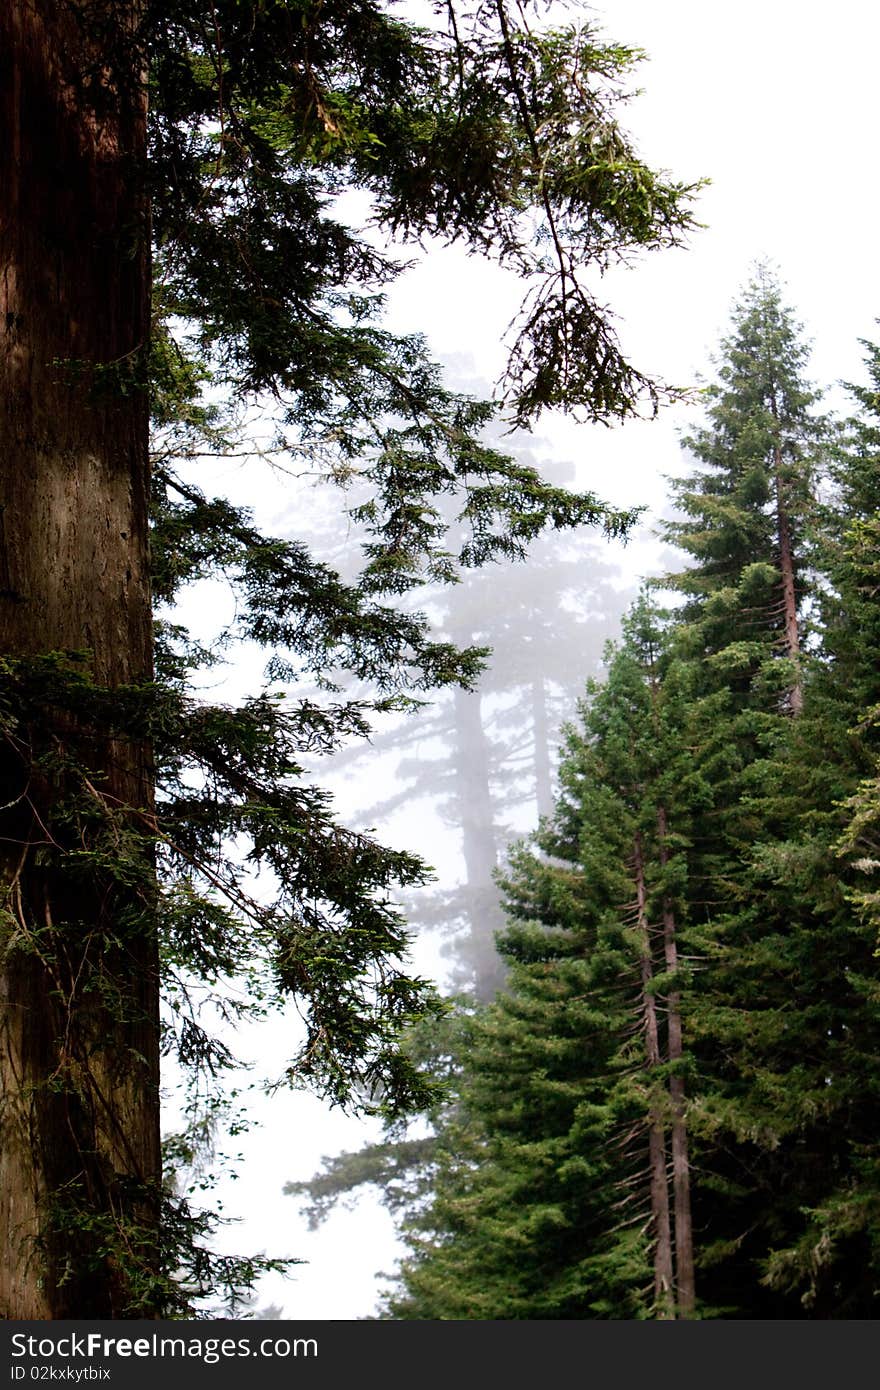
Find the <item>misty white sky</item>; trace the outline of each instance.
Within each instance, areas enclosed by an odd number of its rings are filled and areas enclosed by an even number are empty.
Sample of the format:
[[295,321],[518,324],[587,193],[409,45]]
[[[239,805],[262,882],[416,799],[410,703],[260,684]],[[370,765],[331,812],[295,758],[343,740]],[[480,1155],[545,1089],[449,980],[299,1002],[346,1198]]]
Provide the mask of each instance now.
[[[687,180],[710,178],[697,207],[705,229],[694,234],[689,250],[653,253],[637,267],[616,271],[605,280],[604,297],[619,313],[621,336],[637,365],[679,385],[710,371],[709,356],[726,327],[729,305],[757,257],[774,261],[814,345],[812,377],[820,385],[861,377],[858,338],[873,337],[880,308],[877,249],[876,68],[880,42],[880,8],[859,0],[820,5],[809,0],[738,0],[736,5],[700,0],[610,0],[592,10],[608,37],[648,51],[638,79],[645,92],[631,104],[626,121],[647,161]],[[236,1181],[222,1185],[225,1212],[243,1217],[224,1243],[308,1259],[293,1280],[265,1279],[259,1302],[281,1304],[285,1318],[359,1318],[373,1312],[377,1270],[392,1268],[395,1248],[390,1222],[371,1200],[336,1215],[317,1235],[308,1233],[293,1201],[281,1194],[285,1180],[309,1178],[323,1154],[358,1146],[374,1132],[306,1097],[280,1094],[253,1103],[261,1125],[236,1143],[245,1158]],[[425,332],[436,355],[471,359],[475,373],[492,380],[502,365],[498,341],[516,306],[517,282],[491,266],[453,251],[437,251],[391,292],[391,327]],[[665,504],[664,474],[677,468],[682,411],[667,411],[661,419],[611,430],[578,427],[561,420],[541,421],[542,452],[577,462],[578,483],[619,504],[645,503],[655,511]],[[245,1040],[253,1055],[284,1057],[284,1024],[280,1020]],[[648,523],[621,561],[637,576],[655,561]],[[267,493],[255,499],[262,519],[283,516],[284,501]],[[216,490],[237,484],[232,476],[217,479]]]

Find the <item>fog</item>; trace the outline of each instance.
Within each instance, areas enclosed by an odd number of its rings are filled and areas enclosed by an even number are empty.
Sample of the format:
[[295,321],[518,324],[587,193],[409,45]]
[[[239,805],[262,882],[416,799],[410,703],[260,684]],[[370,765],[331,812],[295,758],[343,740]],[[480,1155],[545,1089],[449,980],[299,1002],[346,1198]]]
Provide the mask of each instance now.
[[[610,36],[649,51],[627,122],[647,160],[685,179],[710,178],[697,212],[704,225],[686,250],[656,253],[607,275],[602,295],[617,310],[623,344],[640,367],[683,386],[710,372],[709,356],[725,327],[729,306],[757,256],[773,260],[815,345],[812,378],[823,385],[860,377],[859,338],[873,337],[880,299],[876,265],[872,95],[880,20],[869,6],[844,0],[830,12],[792,0],[745,0],[733,9],[686,0],[618,0],[599,14]],[[627,545],[590,533],[557,533],[537,543],[527,565],[489,567],[452,589],[421,594],[440,632],[457,642],[492,646],[493,655],[474,694],[447,692],[416,715],[384,719],[369,746],[354,747],[313,771],[334,794],[340,819],[429,861],[436,881],[407,900],[415,968],[448,989],[469,988],[486,997],[502,978],[491,935],[501,922],[493,874],[512,838],[528,833],[551,804],[559,733],[588,677],[600,674],[602,650],[643,577],[666,569],[669,558],[657,528],[667,504],[666,476],[682,468],[678,438],[696,404],[610,430],[548,416],[533,439],[517,435],[507,444],[559,482],[592,490],[615,505],[647,509]],[[265,1277],[253,1311],[275,1307],[285,1318],[360,1318],[373,1313],[382,1270],[391,1270],[397,1250],[392,1222],[370,1191],[310,1232],[299,1202],[282,1192],[286,1181],[307,1181],[325,1156],[358,1147],[379,1135],[376,1123],[352,1119],[306,1095],[263,1091],[261,1081],[281,1070],[297,1020],[277,1018],[242,1031],[235,1045],[254,1065],[238,1082],[253,1126],[230,1143],[235,1160],[215,1191],[225,1213],[238,1219],[221,1237],[225,1247],[307,1260],[290,1278]],[[391,290],[389,327],[424,332],[453,384],[491,383],[501,370],[503,332],[517,304],[518,282],[474,257],[436,247]],[[306,539],[342,567],[353,563],[359,537],[341,518],[338,496],[261,464],[219,461],[209,489],[250,505],[267,532]],[[208,677],[213,697],[232,700],[260,685],[263,656],[244,650]],[[229,599],[218,586],[203,586],[185,597],[180,616],[209,637]]]

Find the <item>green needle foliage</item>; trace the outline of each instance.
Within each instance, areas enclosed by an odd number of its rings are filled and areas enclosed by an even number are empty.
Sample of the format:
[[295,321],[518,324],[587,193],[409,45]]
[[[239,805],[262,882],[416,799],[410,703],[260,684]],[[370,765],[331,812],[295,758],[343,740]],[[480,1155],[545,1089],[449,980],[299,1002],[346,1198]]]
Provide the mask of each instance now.
[[653,1275],[654,1230],[649,1163],[649,1129],[668,1128],[672,1114],[669,1078],[686,1070],[687,1061],[652,1058],[645,1046],[649,1012],[681,987],[681,973],[666,970],[662,940],[646,927],[682,897],[684,834],[663,837],[669,851],[661,862],[657,813],[674,787],[679,824],[685,823],[684,803],[699,801],[699,784],[689,777],[671,736],[679,715],[677,694],[661,702],[658,685],[666,646],[659,615],[644,601],[632,616],[623,646],[611,655],[606,684],[590,686],[580,728],[569,730],[561,772],[562,791],[552,821],[515,853],[504,886],[510,924],[498,941],[510,971],[508,985],[493,1004],[466,1021],[459,1056],[465,1059],[456,1108],[438,1136],[433,1201],[410,1214],[404,1227],[411,1252],[401,1268],[402,1288],[387,1299],[386,1316],[400,1318],[587,1318],[663,1316]]
[[691,443],[707,470],[705,493],[684,493],[689,518],[672,532],[695,561],[692,571],[671,581],[690,596],[682,612],[682,651],[695,667],[694,747],[713,795],[712,808],[695,828],[692,865],[694,944],[706,962],[695,978],[690,1024],[701,1069],[691,1123],[704,1177],[695,1184],[694,1221],[704,1228],[701,1285],[706,1307],[728,1316],[864,1316],[873,1306],[875,1277],[851,1241],[838,1251],[807,1217],[827,1193],[849,1183],[873,1122],[872,1082],[863,1058],[876,1047],[878,1019],[853,981],[875,972],[866,935],[847,901],[834,848],[841,824],[840,806],[863,765],[848,730],[857,715],[840,700],[847,676],[822,655],[820,614],[837,606],[841,575],[824,577],[828,526],[816,499],[818,476],[829,473],[830,431],[812,411],[817,396],[802,382],[805,348],[777,287],[763,271],[736,312],[706,430]]
[[[639,246],[672,244],[688,229],[688,187],[665,182],[640,163],[614,118],[622,81],[637,55],[580,31],[533,31],[495,4],[461,17],[450,7],[418,27],[373,6],[230,2],[212,7],[156,2],[147,10],[143,38],[150,57],[150,177],[155,245],[154,413],[159,431],[155,471],[153,548],[156,598],[167,606],[191,581],[221,574],[236,587],[235,635],[269,649],[269,679],[289,686],[309,675],[331,688],[345,676],[370,684],[380,702],[451,683],[470,684],[486,654],[431,640],[427,617],[399,605],[400,595],[424,581],[454,580],[459,567],[517,555],[542,528],[594,524],[618,534],[633,516],[543,482],[537,472],[480,441],[494,406],[447,391],[419,336],[397,337],[381,327],[382,289],[400,270],[399,261],[353,230],[338,210],[342,194],[363,190],[378,229],[410,242],[429,235],[496,255],[523,276],[535,303],[518,329],[507,402],[517,422],[560,403],[600,418],[633,412],[646,382],[620,358],[610,327],[583,287],[583,272]],[[176,682],[187,713],[162,749],[163,823],[191,894],[193,873],[218,864],[204,883],[275,940],[274,984],[308,1002],[308,1036],[298,1063],[336,1101],[381,1094],[383,1107],[410,1106],[427,1093],[388,1041],[428,1003],[424,988],[392,965],[406,939],[388,894],[419,877],[420,866],[333,826],[324,796],[301,784],[301,759],[366,730],[368,706],[279,703],[264,694],[232,711],[186,705],[186,675],[199,656],[179,631],[165,628],[159,668]],[[199,452],[223,446],[228,422],[201,404],[201,378],[238,400],[270,400],[280,454],[359,485],[352,516],[366,535],[363,570],[348,582],[309,554],[305,541],[262,536],[245,512],[206,494],[197,482]],[[278,889],[272,906],[255,907],[234,863],[242,848]],[[449,550],[451,498],[456,548]]]
[[[303,1019],[285,1074],[337,1103],[396,1117],[431,1102],[436,1087],[401,1042],[410,1027],[443,1011],[430,986],[406,971],[407,932],[394,895],[426,874],[424,864],[341,827],[305,769],[308,760],[366,732],[375,711],[406,707],[417,692],[473,681],[487,654],[433,639],[428,619],[401,598],[422,583],[455,582],[461,568],[524,554],[541,530],[588,525],[621,535],[635,514],[546,483],[536,471],[483,441],[493,417],[524,427],[551,406],[609,422],[655,406],[667,392],[626,360],[594,286],[605,267],[642,249],[677,245],[691,227],[694,188],[653,172],[639,158],[617,120],[637,51],[602,41],[588,25],[550,29],[498,0],[460,11],[455,4],[428,5],[420,25],[371,0],[156,0],[118,7],[103,0],[65,0],[57,34],[86,35],[78,52],[102,57],[71,77],[71,112],[80,98],[91,119],[142,71],[149,111],[147,160],[127,156],[125,173],[142,214],[106,244],[121,266],[140,254],[150,211],[153,318],[150,340],[118,362],[58,360],[57,372],[89,402],[121,402],[149,391],[153,421],[150,546],[156,621],[154,679],[107,689],[94,679],[88,650],[53,652],[25,661],[4,653],[0,721],[26,777],[54,788],[41,860],[59,885],[78,875],[96,902],[115,903],[114,942],[87,938],[103,1033],[132,1013],[125,943],[159,937],[166,991],[163,1049],[176,1055],[204,1099],[235,1058],[215,1027],[293,1000]],[[431,239],[493,257],[523,280],[523,307],[511,329],[509,367],[495,405],[447,390],[420,334],[394,335],[383,324],[384,291],[405,266],[400,249],[418,250]],[[206,1224],[169,1194],[157,1239],[155,1192],[143,1196],[139,1228],[119,1232],[111,1204],[81,1193],[54,1220],[53,1232],[89,1225],[90,1289],[114,1279],[113,1307],[127,1314],[192,1312],[217,1282],[234,1305],[239,1275],[246,1295],[259,1264],[213,1265],[197,1244]],[[346,579],[308,551],[308,517],[295,538],[262,534],[249,511],[211,492],[212,457],[236,454],[241,420],[256,411],[267,424],[255,446],[292,473],[307,469],[353,490],[340,504],[364,539],[360,571]],[[174,606],[190,584],[223,578],[236,593],[236,615],[222,639],[258,644],[268,661],[262,688],[236,705],[220,705],[196,691],[197,674],[217,658],[177,624]],[[155,800],[134,807],[107,793],[100,763],[124,744],[144,750],[155,773]],[[56,945],[10,904],[8,951],[38,950],[50,969]],[[69,1030],[77,1025],[77,975],[55,994]],[[91,754],[58,730],[82,726],[96,732]],[[297,686],[316,677],[326,699],[300,698]],[[368,691],[359,702],[341,693],[351,679]]]
[[602,687],[590,686],[580,729],[570,733],[554,819],[515,854],[504,886],[511,922],[499,945],[511,963],[507,990],[468,1022],[452,1119],[440,1126],[434,1196],[411,1213],[404,1229],[410,1250],[385,1309],[390,1317],[863,1318],[876,1315],[880,1286],[876,1144],[880,1032],[875,875],[878,863],[876,510],[877,506],[877,352],[869,348],[870,387],[856,390],[862,414],[840,432],[814,414],[817,396],[803,381],[806,350],[774,279],[762,268],[736,307],[702,428],[685,441],[701,468],[676,488],[680,514],[669,530],[691,565],[666,581],[684,600],[664,616],[642,599],[629,618]]

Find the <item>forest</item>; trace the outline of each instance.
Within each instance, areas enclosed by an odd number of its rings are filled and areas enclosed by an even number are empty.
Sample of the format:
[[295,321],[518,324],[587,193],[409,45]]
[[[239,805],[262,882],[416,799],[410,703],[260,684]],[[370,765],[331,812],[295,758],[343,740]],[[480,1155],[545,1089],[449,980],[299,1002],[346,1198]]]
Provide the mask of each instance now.
[[[871,1319],[880,1291],[880,1014],[880,671],[879,346],[864,341],[865,375],[846,412],[828,411],[808,372],[809,346],[779,274],[760,263],[735,301],[709,384],[694,394],[631,361],[599,285],[641,255],[665,256],[697,235],[701,187],[643,161],[623,123],[640,51],[607,39],[589,15],[492,0],[401,8],[375,0],[9,0],[0,10],[0,915],[0,1315],[5,1319],[251,1317],[261,1276],[293,1264],[285,1256],[228,1254],[206,1173],[224,1126],[233,1133],[238,1030],[295,1015],[275,1087],[309,1088],[329,1105],[382,1121],[383,1138],[288,1186],[318,1224],[339,1198],[369,1183],[395,1213],[407,1251],[378,1315],[388,1319]],[[697,404],[664,534],[676,570],[646,583],[625,612],[602,559],[603,539],[629,536],[640,515],[538,465],[528,441],[545,415],[613,428],[682,400]],[[498,388],[454,387],[420,332],[394,332],[384,321],[390,289],[431,242],[461,248],[513,272],[521,291]],[[432,846],[400,851],[338,817],[321,767],[344,767],[382,801],[365,743],[395,755],[401,806],[429,788],[461,835],[466,872],[459,890],[412,897],[431,877]],[[283,481],[296,522],[274,533],[217,486],[217,461]],[[412,969],[415,928],[444,930],[457,966],[451,993]],[[233,596],[212,637],[185,620],[187,595],[214,583]],[[540,827],[505,850],[496,801],[501,780],[509,807],[533,799]],[[439,767],[406,740],[425,707],[450,757]],[[232,651],[243,652],[250,689],[218,700],[213,677]],[[507,622],[493,655],[482,610],[502,572]],[[183,1077],[180,1123],[163,1124],[163,1087]],[[506,747],[503,778],[493,766],[493,736]]]
[[381,1316],[424,1319],[599,1318],[871,1318],[877,1310],[878,1213],[875,1061],[878,1049],[878,795],[876,611],[880,353],[866,344],[869,387],[853,388],[853,418],[839,422],[819,413],[820,396],[803,377],[807,346],[773,276],[761,266],[737,304],[705,399],[705,423],[682,443],[696,471],[678,480],[668,536],[686,564],[643,590],[624,618],[622,639],[606,647],[604,679],[590,681],[567,726],[557,801],[535,835],[515,845],[498,883],[507,921],[495,937],[507,978],[489,1003],[464,994],[444,1025],[414,1038],[416,1051],[450,1079],[429,1136],[413,1140],[392,1124],[386,1143],[338,1157],[310,1182],[290,1185],[320,1222],[340,1196],[366,1183],[378,1184],[403,1225],[407,1254]]

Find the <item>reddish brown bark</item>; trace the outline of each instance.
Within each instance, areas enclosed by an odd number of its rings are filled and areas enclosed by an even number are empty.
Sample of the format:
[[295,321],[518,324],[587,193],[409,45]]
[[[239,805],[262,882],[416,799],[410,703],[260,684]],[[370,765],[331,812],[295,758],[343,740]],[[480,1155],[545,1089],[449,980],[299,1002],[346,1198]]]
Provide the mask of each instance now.
[[[665,1130],[662,1106],[655,1100],[649,1106],[648,1129],[651,1213],[654,1238],[654,1288],[655,1304],[658,1319],[674,1318],[673,1291],[674,1287]],[[639,941],[645,1045],[649,1074],[660,1065],[661,1060],[656,1002],[651,986],[653,975],[652,953],[647,911],[647,893],[641,836],[637,833],[634,846],[634,870],[637,898],[637,930]]]
[[[678,1315],[684,1318],[693,1316],[695,1305],[695,1282],[692,1215],[689,1166],[685,1084],[682,1076],[674,1073],[670,1078],[670,1093],[672,1105],[671,1149],[672,1153],[676,1289],[676,1304]],[[674,988],[667,995],[667,1040],[668,1060],[672,1064],[680,1061],[683,1055],[683,1043],[680,992]],[[663,908],[663,935],[666,970],[672,974],[679,969],[675,916],[670,900],[665,898]],[[664,869],[668,862],[668,823],[665,809],[661,804],[657,815],[660,864]]]
[[[96,684],[113,688],[151,676],[151,616],[147,537],[147,421],[145,393],[136,385],[149,325],[148,221],[141,183],[146,111],[141,69],[131,39],[139,6],[119,0],[87,8],[103,27],[99,37],[85,31],[86,5],[44,0],[3,0],[0,17],[0,656],[26,658],[52,651],[88,652],[87,667]],[[131,901],[97,871],[73,876],[58,855],[48,867],[39,849],[51,838],[64,849],[63,832],[47,833],[65,777],[30,771],[28,749],[7,744],[0,755],[0,881],[5,901],[0,989],[0,1315],[15,1318],[120,1316],[128,1304],[128,1279],[117,1257],[100,1255],[99,1241],[76,1222],[62,1232],[59,1211],[79,1201],[106,1230],[134,1220],[149,1229],[156,1209],[142,1193],[158,1180],[158,976],[155,934],[142,912],[136,933],[122,925],[145,900]],[[149,749],[48,709],[42,740],[86,764],[97,802],[150,812],[153,799]],[[118,991],[112,1005],[99,988]]]

